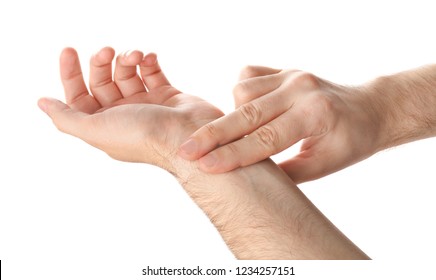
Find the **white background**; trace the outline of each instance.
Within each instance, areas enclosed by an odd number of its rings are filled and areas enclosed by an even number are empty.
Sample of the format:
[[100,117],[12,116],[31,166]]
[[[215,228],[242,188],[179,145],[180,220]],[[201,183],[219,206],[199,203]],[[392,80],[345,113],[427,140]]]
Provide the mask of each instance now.
[[[248,63],[274,67],[303,69],[340,84],[359,84],[378,76],[436,62],[436,19],[432,2],[408,1],[376,2],[328,1],[2,1],[0,5],[0,132],[0,255],[4,279],[144,279],[140,270],[147,265],[198,265],[225,267],[262,263],[236,261],[208,220],[169,174],[152,166],[117,162],[81,141],[58,132],[35,104],[40,96],[64,97],[58,73],[58,55],[65,46],[77,48],[86,76],[89,56],[108,44],[119,52],[135,48],[158,53],[162,65],[173,85],[185,92],[201,96],[227,112],[233,109],[231,90],[237,79],[239,69]],[[431,275],[435,249],[435,189],[436,139],[428,139],[382,152],[348,169],[317,181],[301,185],[302,190],[341,230],[374,260],[365,264],[345,262],[288,262],[276,264],[294,265],[299,272],[295,279],[331,278],[340,279],[367,279],[379,275]],[[293,155],[292,149],[275,159]]]

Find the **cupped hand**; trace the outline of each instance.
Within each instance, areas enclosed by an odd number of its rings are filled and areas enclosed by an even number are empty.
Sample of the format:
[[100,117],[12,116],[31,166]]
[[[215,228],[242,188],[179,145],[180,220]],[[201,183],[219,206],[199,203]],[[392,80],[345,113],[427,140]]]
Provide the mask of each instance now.
[[256,66],[250,66],[241,72],[241,79],[234,89],[236,110],[230,114],[207,124],[192,134],[186,142],[181,146],[178,155],[189,160],[199,160],[200,168],[204,171],[212,173],[220,173],[232,170],[241,166],[246,166],[262,160],[282,151],[303,139],[300,153],[279,165],[297,183],[319,178],[348,166],[371,155],[377,151],[378,121],[369,104],[365,101],[363,88],[343,87],[321,79],[309,73],[293,70],[287,71]]
[[125,161],[150,163],[168,169],[171,159],[175,154],[179,145],[194,131],[206,123],[223,115],[220,110],[199,98],[185,94],[171,86],[161,69],[157,61],[156,55],[152,53],[145,56],[139,51],[126,52],[117,56],[114,72],[112,70],[112,62],[116,52],[109,46],[101,50],[92,57],[90,63],[89,91],[84,81],[77,52],[71,48],[67,48],[62,51],[60,58],[60,68],[61,78],[65,93],[66,103],[50,98],[43,98],[38,101],[39,107],[48,114],[58,129],[66,133],[73,135],[102,150],[115,159]]

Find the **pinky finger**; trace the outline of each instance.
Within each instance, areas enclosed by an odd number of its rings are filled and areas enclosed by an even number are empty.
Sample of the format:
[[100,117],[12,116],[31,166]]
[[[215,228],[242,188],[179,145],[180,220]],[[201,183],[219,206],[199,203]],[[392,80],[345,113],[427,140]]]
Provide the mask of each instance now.
[[171,86],[168,80],[164,74],[157,60],[157,54],[151,53],[145,56],[142,61],[140,65],[140,71],[142,79],[144,83],[149,91],[162,86]]

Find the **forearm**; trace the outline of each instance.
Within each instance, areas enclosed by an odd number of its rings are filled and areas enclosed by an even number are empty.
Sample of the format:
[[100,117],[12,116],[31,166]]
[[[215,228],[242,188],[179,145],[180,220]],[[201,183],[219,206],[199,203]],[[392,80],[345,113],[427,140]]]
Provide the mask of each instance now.
[[436,65],[431,65],[399,73],[389,76],[381,77],[370,83],[367,87],[370,98],[370,106],[377,112],[380,125],[380,149],[384,149],[390,147],[425,138],[436,136]]
[[[91,95],[86,89],[77,53],[72,49],[65,49],[61,56],[61,75],[68,104],[56,100],[44,98],[39,101],[40,108],[52,118],[53,122],[61,131],[73,135],[102,150],[115,159],[126,161],[137,161],[157,165],[167,170],[176,176],[193,199],[204,211],[218,229],[224,239],[237,257],[257,259],[266,258],[361,258],[366,256],[342,235],[307,199],[284,173],[271,160],[219,175],[212,175],[201,172],[196,163],[181,159],[176,154],[178,148],[192,133],[205,124],[222,116],[222,112],[215,107],[196,97],[181,93],[170,85],[157,63],[155,55],[143,56],[141,52],[117,58],[113,82],[110,68],[103,71],[99,65],[110,65],[115,53],[109,49],[103,50],[91,60]],[[138,73],[127,80],[119,73],[134,73],[139,63],[141,77]],[[92,86],[100,83],[104,80],[105,89]],[[102,63],[97,57],[106,57]]]
[[253,165],[226,173],[212,175],[201,172],[194,163],[176,159],[174,163],[174,172],[185,189],[193,199],[212,221],[235,256],[240,259],[363,259],[368,257],[330,223],[322,214],[304,195],[285,173],[270,160],[266,160]]

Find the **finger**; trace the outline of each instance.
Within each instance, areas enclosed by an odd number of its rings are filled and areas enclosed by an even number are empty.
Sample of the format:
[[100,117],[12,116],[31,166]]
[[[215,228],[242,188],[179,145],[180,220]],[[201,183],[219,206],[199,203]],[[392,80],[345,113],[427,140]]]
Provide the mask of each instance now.
[[120,91],[114,82],[112,78],[112,61],[116,52],[111,47],[105,47],[98,52],[94,55],[92,57],[90,61],[90,80],[89,78],[90,89],[94,97],[101,105],[101,106],[105,107],[122,98],[123,98]]
[[320,178],[340,169],[333,166],[330,159],[335,158],[336,155],[331,153],[325,152],[328,150],[318,149],[314,149],[307,151],[303,151],[299,154],[291,159],[285,161],[279,164],[279,167],[297,184],[313,180]]
[[203,171],[213,173],[220,173],[229,171],[242,166],[246,166],[263,160],[289,147],[306,137],[306,133],[304,128],[290,110],[284,114],[275,119],[269,123],[259,128],[247,136],[239,140],[219,148],[199,159],[200,167]]
[[268,94],[280,87],[282,83],[283,79],[282,75],[278,74],[271,74],[273,75],[256,77],[240,81],[236,85],[233,90],[234,101],[235,103],[235,108],[237,108],[244,104],[245,104],[266,94]]
[[269,75],[276,74],[282,71],[281,69],[277,69],[261,66],[256,66],[248,65],[250,66],[245,66],[241,71],[240,73],[239,80],[243,80],[256,77]]
[[293,179],[297,183],[301,183],[317,179],[333,173],[346,167],[365,158],[352,153],[344,153],[344,147],[349,147],[348,138],[337,139],[332,136],[332,134],[323,134],[305,139],[301,147],[301,152],[294,157],[279,164],[283,171],[287,173],[289,177]]
[[43,111],[50,117],[57,128],[61,131],[68,134],[84,139],[86,134],[89,130],[84,124],[83,120],[89,115],[83,112],[72,109],[71,107],[58,100],[50,98],[42,98],[38,101],[38,105],[42,111]]
[[82,111],[88,113],[92,113],[101,108],[100,104],[90,95],[84,82],[82,73],[80,63],[77,52],[72,48],[65,48],[62,52],[60,58],[60,68],[61,80],[64,88],[66,101],[68,105],[77,110]]
[[309,181],[322,177],[323,176],[314,176],[314,174],[317,174],[319,169],[319,162],[313,157],[307,157],[309,158],[299,156],[283,162],[278,165],[296,184],[298,184]]
[[157,60],[156,54],[150,53],[144,57],[140,65],[140,71],[142,79],[149,91],[162,86],[171,86],[168,80],[162,71],[160,66]]
[[115,82],[124,98],[133,95],[137,93],[146,91],[145,87],[141,79],[137,73],[137,67],[141,62],[143,57],[143,53],[135,50],[136,51],[131,51],[118,55],[116,63],[114,77]]
[[192,134],[188,140],[179,148],[179,155],[188,160],[195,160],[216,148],[220,145],[226,144],[251,133],[261,126],[269,122],[283,113],[293,106],[289,99],[283,99],[282,93],[264,96],[240,107],[235,111],[225,116],[205,125]]

